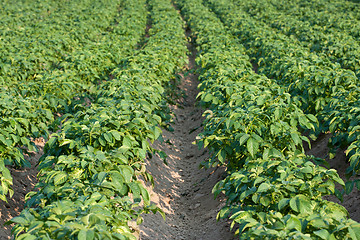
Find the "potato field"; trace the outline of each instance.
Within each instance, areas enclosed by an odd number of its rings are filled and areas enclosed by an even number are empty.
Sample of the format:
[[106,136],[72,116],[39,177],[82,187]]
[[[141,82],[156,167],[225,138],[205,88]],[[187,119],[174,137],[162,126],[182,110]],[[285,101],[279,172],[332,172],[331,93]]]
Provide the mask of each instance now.
[[360,239],[360,2],[348,0],[70,0],[2,0],[0,7],[0,239],[39,240],[55,239],[184,240],[283,239],[329,240]]

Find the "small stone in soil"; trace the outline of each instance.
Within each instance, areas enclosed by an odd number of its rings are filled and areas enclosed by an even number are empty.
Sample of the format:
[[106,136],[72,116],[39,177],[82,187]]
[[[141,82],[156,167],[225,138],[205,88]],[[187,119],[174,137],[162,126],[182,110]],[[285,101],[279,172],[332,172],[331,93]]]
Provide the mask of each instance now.
[[189,209],[191,210],[199,208],[201,205],[202,204],[198,203],[193,206],[190,206]]
[[206,195],[199,193],[195,195],[194,198],[195,199],[201,198],[202,197]]

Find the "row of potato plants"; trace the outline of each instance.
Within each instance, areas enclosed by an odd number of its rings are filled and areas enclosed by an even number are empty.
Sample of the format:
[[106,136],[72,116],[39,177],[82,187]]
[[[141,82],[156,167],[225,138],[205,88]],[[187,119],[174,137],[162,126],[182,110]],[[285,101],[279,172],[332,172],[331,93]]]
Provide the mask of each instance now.
[[[283,33],[289,36],[295,36],[300,42],[304,42],[304,46],[309,47],[311,52],[320,52],[323,59],[327,57],[334,63],[338,62],[343,68],[353,70],[358,78],[360,69],[358,57],[360,50],[359,42],[346,34],[335,29],[331,26],[311,26],[310,22],[303,22],[296,19],[296,14],[290,15],[281,14],[281,8],[276,11],[270,1],[263,1],[261,2],[235,2],[242,6],[246,12],[256,19],[266,22],[272,27],[279,29]],[[359,131],[360,117],[359,84],[357,83],[355,90],[350,91],[354,98],[348,98],[348,92],[335,94],[323,111],[323,119],[329,123],[329,128],[322,131],[330,130],[334,135],[330,144],[342,147],[347,147],[347,152],[350,162],[350,167],[347,171],[347,176],[352,176],[359,172],[360,166],[360,144]],[[360,187],[359,180],[348,182],[348,187],[347,192],[351,192],[355,183]]]
[[[313,114],[318,118],[319,122],[314,132],[316,135],[330,131],[333,135],[330,144],[335,149],[339,147],[348,147],[346,151],[350,160],[350,165],[347,171],[348,177],[357,175],[360,170],[360,157],[358,148],[360,139],[360,132],[358,127],[360,123],[359,112],[360,87],[358,79],[353,71],[341,68],[340,64],[335,64],[303,47],[297,40],[276,32],[267,25],[252,18],[240,7],[232,1],[212,1],[207,1],[213,9],[230,29],[232,33],[240,39],[248,50],[248,53],[258,65],[258,71],[265,74],[270,78],[276,79],[279,85],[285,86],[304,112]],[[350,192],[355,184],[360,187],[359,179],[348,182],[346,191]]]
[[12,178],[7,166],[24,167],[31,166],[24,156],[27,151],[37,151],[31,139],[42,137],[47,140],[50,132],[56,132],[62,118],[56,117],[68,113],[74,113],[82,108],[85,103],[83,99],[93,100],[98,87],[94,80],[109,73],[116,66],[134,51],[137,43],[144,34],[146,26],[146,12],[145,1],[109,1],[105,0],[96,2],[84,0],[76,3],[69,1],[63,4],[52,1],[35,2],[31,1],[8,3],[2,2],[4,10],[7,14],[1,16],[2,20],[8,24],[0,26],[0,30],[4,35],[1,56],[0,86],[1,90],[0,99],[0,199],[6,202],[6,195],[12,196]]
[[264,0],[262,1],[255,1],[237,2],[242,8],[254,18],[267,24],[273,28],[277,29],[282,33],[288,36],[294,36],[301,42],[304,47],[309,48],[311,52],[316,52],[324,57],[328,57],[332,62],[340,64],[343,68],[353,70],[359,79],[360,76],[360,62],[359,58],[360,54],[360,46],[358,41],[344,32],[338,31],[336,28],[319,26],[317,25],[313,26],[308,22],[299,20],[296,15],[289,15],[273,6],[269,0]]
[[312,26],[316,25],[336,29],[347,33],[355,38],[359,40],[360,35],[359,32],[360,13],[359,8],[357,3],[353,3],[350,1],[328,1],[324,0],[306,1],[300,1],[298,0],[289,2],[285,5],[280,1],[271,0],[271,3],[278,8],[291,14],[299,17],[299,19],[305,22],[309,22]]
[[162,110],[164,104],[162,96],[164,91],[163,87],[186,62],[187,49],[182,20],[168,0],[152,0],[147,2],[151,10],[152,27],[149,32],[149,37],[143,47],[127,59],[126,65],[113,70],[114,79],[101,84],[95,100],[90,107],[85,107],[73,115],[68,114],[63,119],[60,131],[51,135],[50,139],[46,144],[39,165],[39,183],[35,186],[38,190],[27,195],[27,207],[19,216],[12,219],[9,223],[16,223],[13,232],[16,239],[136,239],[128,224],[132,221],[142,222],[141,213],[161,210],[150,203],[149,194],[138,178],[141,174],[145,179],[151,180],[143,161],[149,153],[154,152],[149,142],[159,138],[161,131],[159,127],[167,116]]
[[263,75],[259,75],[254,72],[245,48],[240,41],[231,35],[215,14],[197,0],[178,0],[181,11],[188,23],[199,50],[197,61],[199,66],[200,92],[198,96],[204,106],[208,108],[205,114],[204,131],[198,136],[198,145],[209,148],[212,154],[210,159],[202,164],[206,166],[227,165],[227,176],[215,185],[213,191],[216,196],[223,192],[227,199],[226,206],[218,213],[218,218],[230,217],[240,239],[360,239],[360,224],[348,218],[348,213],[343,207],[335,203],[323,200],[322,196],[335,194],[335,182],[345,185],[334,169],[326,169],[313,163],[310,157],[305,155],[302,142],[310,140],[299,132],[299,127],[306,129],[314,129],[317,121],[314,115],[304,113],[298,106],[297,100],[291,97],[285,88]]
[[[335,94],[341,91],[346,91],[353,90],[353,86],[357,84],[358,80],[352,71],[342,69],[339,64],[334,64],[323,58],[311,52],[307,49],[301,46],[297,40],[276,32],[265,24],[255,20],[248,15],[244,10],[232,1],[225,1],[233,8],[229,9],[225,8],[224,0],[218,3],[212,2],[214,9],[227,26],[229,26],[234,34],[243,40],[244,44],[248,49],[249,55],[255,58],[259,72],[267,74],[267,76],[279,80],[282,85],[286,85],[292,95],[297,96],[302,103],[304,111],[316,114],[322,111]],[[242,14],[235,15],[237,11],[241,11]]]
[[[84,80],[95,81],[96,77],[88,79],[85,77],[92,71],[97,71],[97,68],[105,68],[114,63],[117,57],[112,54],[110,42],[114,36],[113,31],[116,26],[117,15],[120,13],[118,9],[122,1],[113,1],[105,0],[94,2],[86,0],[82,0],[77,4],[68,1],[63,3],[51,1],[37,2],[26,0],[28,1],[14,1],[14,3],[2,2],[2,22],[5,24],[1,26],[0,30],[4,38],[4,45],[1,52],[1,77],[2,83],[10,82],[14,84],[14,87],[23,80],[29,80],[41,78],[41,72],[48,70],[69,70],[76,68]],[[92,64],[91,69],[86,66]],[[116,47],[120,54],[120,48]],[[108,52],[107,57],[104,52]]]

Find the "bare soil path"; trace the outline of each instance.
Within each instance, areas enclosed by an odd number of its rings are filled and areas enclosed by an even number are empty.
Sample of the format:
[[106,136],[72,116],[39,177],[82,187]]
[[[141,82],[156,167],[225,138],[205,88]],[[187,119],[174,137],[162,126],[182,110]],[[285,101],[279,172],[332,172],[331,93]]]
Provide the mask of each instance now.
[[156,142],[153,147],[163,150],[168,156],[168,165],[165,165],[162,160],[157,157],[147,160],[147,169],[154,176],[155,185],[153,189],[149,188],[152,201],[164,210],[166,217],[166,221],[163,220],[159,213],[155,215],[151,214],[144,216],[144,222],[140,227],[140,238],[143,240],[160,240],[164,239],[185,240],[227,240],[234,239],[233,235],[230,231],[229,223],[225,221],[218,222],[216,219],[217,214],[223,205],[224,199],[215,199],[211,191],[216,182],[219,181],[224,172],[224,168],[208,169],[209,170],[199,169],[199,164],[209,156],[207,151],[199,148],[193,144],[197,135],[202,131],[201,124],[203,120],[202,114],[202,110],[196,103],[196,97],[198,93],[197,86],[198,84],[197,75],[193,73],[196,67],[195,62],[196,52],[193,44],[189,43],[188,47],[191,54],[189,55],[188,74],[182,74],[180,88],[185,92],[186,96],[182,99],[178,100],[178,105],[171,108],[175,116],[173,126],[174,132],[163,131],[164,143]]

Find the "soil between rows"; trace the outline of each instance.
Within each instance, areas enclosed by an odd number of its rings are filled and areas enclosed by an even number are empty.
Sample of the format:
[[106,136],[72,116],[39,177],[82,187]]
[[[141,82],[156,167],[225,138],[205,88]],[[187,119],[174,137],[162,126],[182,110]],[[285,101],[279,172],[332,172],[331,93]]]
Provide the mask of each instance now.
[[191,54],[189,55],[188,74],[182,74],[180,88],[187,94],[185,98],[178,100],[178,106],[170,106],[175,117],[172,125],[174,132],[163,131],[164,143],[156,142],[154,147],[163,151],[168,155],[167,159],[168,165],[165,165],[161,159],[157,157],[147,160],[147,169],[153,175],[155,184],[154,188],[148,187],[152,201],[158,205],[166,213],[166,221],[163,220],[159,213],[158,215],[149,214],[144,216],[144,222],[140,227],[140,238],[143,240],[164,240],[168,239],[185,240],[217,240],[221,239],[226,240],[235,239],[233,234],[230,230],[229,222],[223,220],[218,222],[216,219],[217,214],[224,204],[225,198],[215,199],[211,191],[216,182],[220,180],[225,170],[224,168],[218,168],[205,170],[198,167],[200,163],[210,156],[206,150],[200,149],[193,143],[196,137],[202,130],[201,125],[204,119],[202,116],[202,110],[196,103],[196,97],[198,93],[197,86],[198,84],[197,75],[191,73],[196,68],[195,63],[196,52],[194,47],[190,42],[188,47]]
[[13,186],[14,194],[11,198],[7,196],[8,204],[0,200],[0,240],[6,240],[11,239],[11,230],[13,225],[4,226],[4,223],[14,217],[18,216],[24,207],[25,201],[25,195],[32,190],[37,182],[37,163],[43,152],[44,141],[41,137],[40,139],[35,139],[34,142],[37,147],[39,151],[36,153],[33,152],[28,155],[27,158],[31,164],[31,168],[20,169],[10,168],[11,175],[13,178]]

